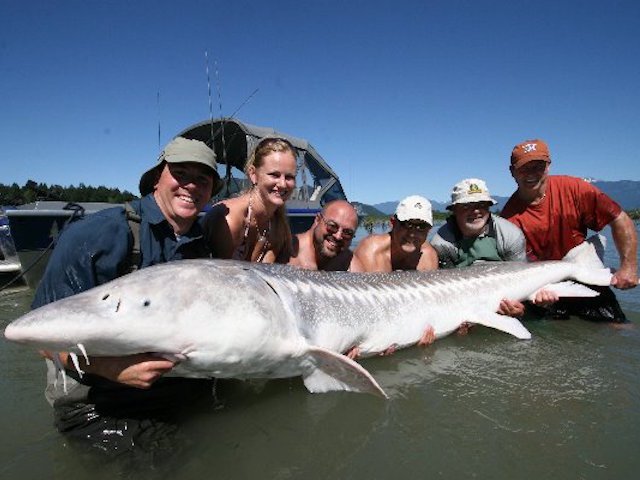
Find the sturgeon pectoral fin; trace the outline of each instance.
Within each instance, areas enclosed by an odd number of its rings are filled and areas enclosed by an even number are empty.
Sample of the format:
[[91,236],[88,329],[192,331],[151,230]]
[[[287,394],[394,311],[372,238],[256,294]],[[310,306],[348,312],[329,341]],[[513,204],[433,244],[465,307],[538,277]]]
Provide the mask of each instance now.
[[310,347],[307,353],[308,371],[303,374],[304,385],[311,393],[318,393],[330,391],[348,391],[373,394],[385,398],[389,398],[384,391],[367,370],[357,363],[345,356],[319,347]]
[[522,324],[518,319],[506,315],[502,315],[494,312],[488,312],[478,316],[474,316],[474,318],[469,320],[470,322],[499,330],[512,335],[520,339],[531,339],[531,334]]

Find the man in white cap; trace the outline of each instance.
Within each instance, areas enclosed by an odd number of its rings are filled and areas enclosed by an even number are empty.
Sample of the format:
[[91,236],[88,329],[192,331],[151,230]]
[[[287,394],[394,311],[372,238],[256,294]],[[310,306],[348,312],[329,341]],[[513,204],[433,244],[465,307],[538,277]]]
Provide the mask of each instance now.
[[[116,207],[85,216],[66,227],[60,236],[34,298],[33,308],[79,293],[123,275],[135,269],[175,260],[200,257],[207,254],[200,225],[196,221],[198,214],[221,185],[216,169],[215,153],[203,142],[179,137],[170,142],[160,155],[157,164],[141,176],[140,184],[141,199],[130,202],[126,208]],[[176,411],[181,405],[190,406],[198,399],[211,397],[211,380],[177,378],[160,378],[174,367],[174,362],[149,353],[122,357],[90,357],[88,364],[81,357],[79,367],[87,374],[79,379],[68,353],[56,354],[67,373],[67,392],[60,381],[56,383],[55,353],[42,352],[47,357],[48,381],[45,396],[54,408],[55,424],[58,429],[73,438],[88,441],[102,450],[121,451],[130,449],[145,439],[156,442],[150,431],[160,432],[174,429],[164,423],[152,420]]]
[[[469,266],[477,261],[525,261],[525,239],[521,230],[510,222],[490,212],[490,207],[498,203],[491,197],[485,181],[475,178],[469,178],[461,181],[454,186],[451,195],[451,203],[446,207],[453,213],[432,239],[431,243],[438,254],[440,268],[448,268]],[[519,301],[504,299],[501,303],[498,313],[514,316],[523,316],[525,306]],[[555,300],[546,294],[538,300],[545,301]]]
[[362,240],[354,252],[366,272],[390,272],[396,270],[414,270],[423,271],[438,269],[438,258],[436,252],[427,240],[427,236],[433,224],[432,209],[431,204],[426,198],[416,195],[412,195],[402,200],[398,205],[395,214],[390,218],[391,230],[388,234],[372,234]]
[[[385,234],[372,234],[362,240],[354,252],[354,260],[358,261],[364,272],[389,272],[397,270],[414,270],[423,271],[434,270],[438,268],[438,257],[436,252],[427,240],[427,236],[433,224],[433,220],[431,203],[426,198],[416,195],[412,195],[399,202],[394,215],[390,219],[391,231]],[[430,327],[425,330],[417,345],[426,346],[435,340],[434,328]],[[351,358],[356,358],[359,353],[358,347],[354,346],[345,354]],[[391,344],[384,354],[392,354],[395,350],[395,346]]]

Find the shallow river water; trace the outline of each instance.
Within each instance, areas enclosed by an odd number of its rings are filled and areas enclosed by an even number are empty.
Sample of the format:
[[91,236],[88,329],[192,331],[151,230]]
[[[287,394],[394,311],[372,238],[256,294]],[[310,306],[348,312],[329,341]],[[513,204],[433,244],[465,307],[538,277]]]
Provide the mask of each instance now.
[[[637,478],[640,467],[640,288],[617,294],[632,323],[620,328],[573,319],[565,321],[524,320],[533,335],[532,341],[519,341],[502,333],[476,326],[467,336],[450,336],[425,349],[410,348],[389,357],[361,361],[391,397],[386,401],[371,396],[345,393],[308,394],[299,378],[256,383],[233,381],[221,385],[220,403],[199,413],[181,426],[180,437],[169,454],[146,451],[113,459],[72,446],[53,428],[51,411],[43,396],[45,370],[43,361],[31,350],[0,340],[0,432],[0,478],[182,479],[205,478],[243,479],[336,478],[356,479],[387,478],[452,478],[531,479],[550,478],[617,479]],[[0,328],[28,310],[33,293],[26,288],[0,292]],[[613,251],[609,249],[608,265],[618,265]]]

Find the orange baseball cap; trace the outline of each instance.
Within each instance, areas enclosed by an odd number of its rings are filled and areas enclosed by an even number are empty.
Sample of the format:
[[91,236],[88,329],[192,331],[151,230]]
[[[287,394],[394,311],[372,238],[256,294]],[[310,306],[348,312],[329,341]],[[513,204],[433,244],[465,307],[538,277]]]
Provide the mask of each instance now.
[[519,144],[514,147],[511,156],[511,165],[516,169],[533,160],[543,160],[549,163],[551,162],[549,149],[546,143],[538,138],[533,140],[527,140]]

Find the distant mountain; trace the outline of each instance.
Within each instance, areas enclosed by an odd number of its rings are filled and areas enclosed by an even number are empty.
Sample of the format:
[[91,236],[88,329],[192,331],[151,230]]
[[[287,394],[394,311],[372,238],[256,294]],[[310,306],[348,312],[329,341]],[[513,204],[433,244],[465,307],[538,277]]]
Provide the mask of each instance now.
[[[372,206],[386,215],[393,215],[398,204],[400,200],[396,201],[392,201],[375,204]],[[432,205],[432,209],[435,211],[445,212],[448,203],[439,202],[434,200],[430,200]]]
[[498,202],[493,208],[492,206],[492,211],[496,212],[500,212],[503,208],[506,203],[509,199],[511,197],[505,197],[494,195],[492,195],[492,199],[493,198]]
[[381,212],[386,215],[392,215],[395,211],[396,206],[399,202],[399,200],[395,201],[391,201],[375,204],[374,203],[373,207]]
[[[613,181],[605,181],[595,180],[591,178],[585,178],[585,180],[593,184],[616,201],[625,210],[629,210],[640,209],[640,181],[627,180]],[[399,200],[374,204],[372,207],[361,203],[359,205],[376,209],[386,215],[392,215],[394,212]],[[494,206],[492,210],[498,212],[503,208],[509,197],[505,197],[493,195],[493,197],[498,203]],[[434,211],[446,212],[446,207],[449,203],[430,200]]]
[[593,184],[620,204],[623,209],[627,210],[640,209],[640,181],[625,180],[615,181],[601,181],[597,180],[592,182]]
[[354,201],[350,203],[352,204],[356,210],[359,216],[383,216],[388,215],[373,206]]

